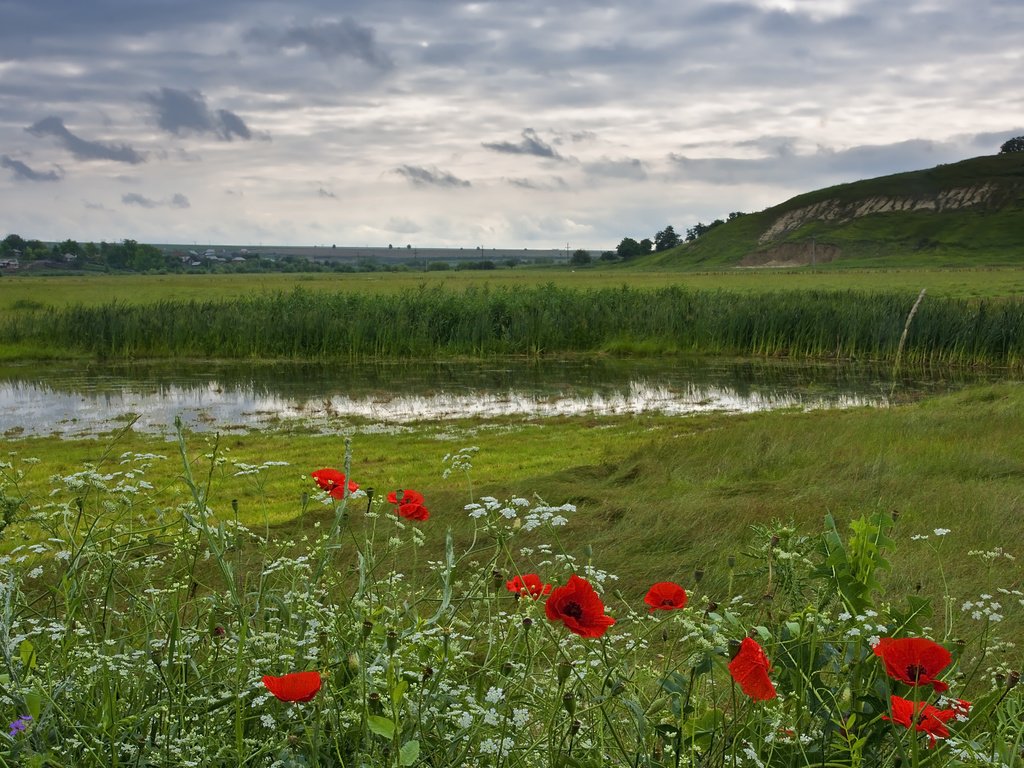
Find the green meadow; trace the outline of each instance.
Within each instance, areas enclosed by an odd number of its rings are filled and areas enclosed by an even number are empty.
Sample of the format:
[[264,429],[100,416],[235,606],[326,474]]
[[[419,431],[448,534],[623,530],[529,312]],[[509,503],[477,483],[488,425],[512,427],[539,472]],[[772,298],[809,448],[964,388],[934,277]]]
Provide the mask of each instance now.
[[403,293],[423,287],[441,286],[457,290],[473,287],[529,288],[549,283],[562,288],[591,289],[629,287],[639,289],[676,285],[700,291],[721,290],[745,293],[797,290],[891,292],[914,293],[926,288],[929,296],[945,298],[1011,298],[1024,296],[1024,268],[1016,267],[846,269],[772,268],[729,269],[717,271],[685,271],[670,269],[636,271],[624,265],[596,266],[581,268],[516,268],[485,272],[432,272],[281,274],[25,276],[0,277],[0,318],[32,308],[54,308],[79,304],[89,306],[113,302],[148,304],[170,300],[231,300],[264,293],[288,292],[297,287],[316,292],[382,294]]
[[[349,360],[689,354],[869,361],[937,378],[975,367],[1004,374],[1001,381],[912,401],[895,385],[893,405],[804,412],[796,408],[742,415],[515,417],[416,422],[391,430],[369,422],[329,435],[284,420],[272,429],[153,435],[131,429],[76,440],[5,433],[0,471],[0,713],[10,725],[0,737],[0,766],[504,766],[522,768],[813,766],[1021,765],[1020,636],[1024,626],[1020,540],[1024,540],[1024,387],[1016,377],[1024,358],[1021,270],[658,273],[594,270],[412,275],[3,278],[0,288],[0,355],[25,367],[33,359],[230,359]],[[344,470],[360,487],[355,497],[331,498],[310,475],[323,467]],[[927,648],[928,659],[883,658],[879,638],[897,638]],[[398,503],[404,488],[423,494],[429,518],[405,518]],[[528,576],[540,579],[531,594],[515,584]],[[907,323],[921,288],[928,293]]]

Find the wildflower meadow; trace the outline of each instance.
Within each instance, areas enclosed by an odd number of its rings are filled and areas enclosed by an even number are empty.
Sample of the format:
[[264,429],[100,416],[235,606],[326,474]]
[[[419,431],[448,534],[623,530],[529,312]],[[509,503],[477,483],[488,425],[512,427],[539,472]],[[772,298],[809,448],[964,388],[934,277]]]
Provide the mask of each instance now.
[[[652,580],[644,591],[625,590],[601,566],[601,554],[577,545],[585,511],[527,494],[506,499],[475,495],[471,478],[478,453],[470,447],[445,456],[437,470],[466,480],[465,505],[439,508],[422,489],[377,488],[351,461],[312,456],[303,468],[271,461],[236,469],[253,477],[253,498],[214,509],[209,501],[216,475],[191,458],[179,424],[177,455],[124,453],[103,464],[52,475],[48,496],[30,495],[23,486],[30,457],[7,457],[0,493],[0,766],[121,766],[552,767],[1021,766],[1024,722],[1017,649],[999,630],[1024,603],[1024,595],[998,566],[1013,555],[1003,550],[975,553],[988,584],[983,594],[929,597],[891,589],[890,552],[914,544],[894,514],[873,511],[841,524],[824,512],[820,530],[800,530],[780,522],[756,527],[722,579]],[[309,524],[286,535],[238,522],[238,504],[256,504],[267,488],[301,474],[307,491],[294,502]],[[180,461],[180,482],[158,487],[147,478],[154,464]],[[455,517],[468,519],[472,535],[452,533]],[[937,529],[914,535],[938,541],[957,531]]]

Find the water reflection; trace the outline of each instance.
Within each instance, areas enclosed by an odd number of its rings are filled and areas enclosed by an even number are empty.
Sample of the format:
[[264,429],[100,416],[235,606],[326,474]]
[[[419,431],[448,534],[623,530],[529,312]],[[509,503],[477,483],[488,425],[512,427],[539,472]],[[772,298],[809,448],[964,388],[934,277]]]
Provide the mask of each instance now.
[[241,430],[297,421],[323,431],[335,431],[350,420],[395,426],[417,421],[481,417],[535,418],[585,414],[604,415],[654,412],[677,415],[711,411],[742,412],[787,407],[812,408],[886,404],[894,391],[903,399],[980,381],[977,375],[943,373],[900,379],[896,388],[884,371],[862,366],[736,361],[646,361],[601,359],[521,362],[332,365],[179,363],[142,365],[12,366],[0,369],[0,433],[80,435],[111,431],[137,415],[136,430],[165,433],[178,415],[194,429]]

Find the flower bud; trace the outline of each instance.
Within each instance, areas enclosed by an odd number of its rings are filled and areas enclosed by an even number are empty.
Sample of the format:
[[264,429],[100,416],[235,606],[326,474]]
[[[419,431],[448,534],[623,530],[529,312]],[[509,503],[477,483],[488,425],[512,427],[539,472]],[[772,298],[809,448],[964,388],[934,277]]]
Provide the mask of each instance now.
[[421,679],[424,683],[433,676],[434,672],[433,668],[429,666],[425,666],[423,670]]
[[562,698],[563,707],[571,717],[574,715],[576,710],[576,696],[571,692],[566,692]]
[[514,668],[511,662],[505,661],[501,667],[501,674],[507,676],[511,674]]
[[695,583],[699,583],[704,577],[704,572],[703,568],[696,568],[694,572],[693,576]]
[[367,619],[363,621],[362,626],[362,637],[364,640],[368,638],[372,632],[373,628],[373,622]]
[[289,734],[287,738],[287,742],[290,747],[296,747],[301,743],[300,737],[296,734]]
[[572,666],[568,661],[561,661],[558,665],[556,674],[559,686],[562,686],[568,678],[571,672]]
[[398,633],[393,629],[388,631],[386,637],[386,645],[388,652],[392,654],[396,651],[398,643]]
[[239,508],[239,503],[237,498],[231,500],[231,507],[234,513],[237,513]]
[[524,617],[522,620],[522,626],[525,631],[529,631],[533,624],[533,620],[529,617]]
[[1019,684],[1021,675],[1022,674],[1018,671],[1015,670],[1010,672],[1007,681],[1007,685],[1008,689],[1013,689]]
[[580,720],[574,719],[570,727],[570,735],[574,736],[581,730],[582,724]]
[[727,565],[729,569],[734,569],[736,565],[736,559],[735,555],[727,555]]
[[492,579],[495,590],[500,590],[504,586],[505,580],[503,574],[497,570],[492,570]]
[[369,709],[374,714],[380,714],[382,710],[381,697],[378,692],[373,692],[368,695]]

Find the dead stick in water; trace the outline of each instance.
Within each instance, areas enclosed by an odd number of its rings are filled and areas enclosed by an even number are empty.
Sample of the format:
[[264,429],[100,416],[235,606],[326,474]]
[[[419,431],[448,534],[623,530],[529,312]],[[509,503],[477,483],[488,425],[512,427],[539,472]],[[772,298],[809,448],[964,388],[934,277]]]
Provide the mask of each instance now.
[[926,293],[926,289],[923,288],[920,292],[907,317],[905,324],[898,346],[894,363],[893,374],[894,379],[893,388],[895,388],[895,378],[898,372],[904,347],[911,323],[914,316]]

